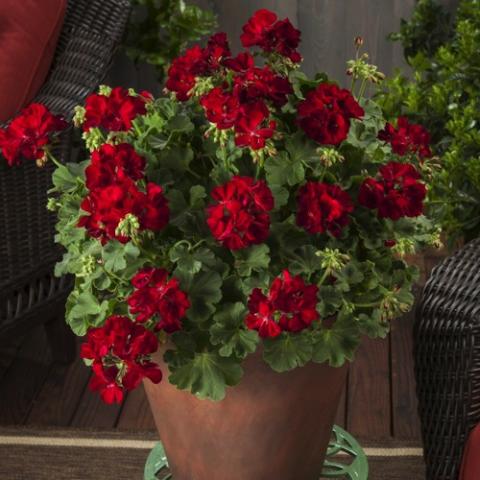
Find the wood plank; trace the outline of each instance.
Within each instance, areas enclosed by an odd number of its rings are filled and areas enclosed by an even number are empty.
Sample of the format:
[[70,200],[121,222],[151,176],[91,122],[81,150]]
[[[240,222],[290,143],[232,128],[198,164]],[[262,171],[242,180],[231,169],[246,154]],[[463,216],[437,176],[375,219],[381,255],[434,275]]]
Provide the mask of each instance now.
[[17,352],[15,359],[1,381],[0,386],[0,424],[4,425],[13,424],[23,424],[29,413],[34,400],[45,381],[51,368],[51,355],[43,326],[32,329]]
[[[72,364],[66,365],[54,364],[43,386],[33,404],[32,409],[26,421],[27,425],[37,425],[61,427],[68,426],[71,422],[90,377],[91,370],[84,363],[77,353],[76,359]],[[79,338],[77,342],[78,347],[83,340]]]
[[414,362],[413,353],[413,334],[414,312],[412,311],[402,317],[392,321],[391,342],[392,386],[392,420],[393,434],[395,438],[406,439],[420,439],[421,435],[417,399],[415,389]]
[[124,404],[117,424],[117,428],[131,430],[155,430],[155,424],[143,386],[143,385],[138,388],[130,392]]
[[80,399],[80,401],[72,419],[70,426],[78,428],[95,428],[110,429],[115,427],[121,411],[122,406],[117,404],[109,405],[105,404],[97,392],[93,392],[87,387],[84,391]]
[[365,338],[357,351],[356,357],[350,368],[348,388],[347,423],[348,430],[354,435],[372,437],[370,438],[391,436],[391,409],[390,384],[389,342],[385,340]]

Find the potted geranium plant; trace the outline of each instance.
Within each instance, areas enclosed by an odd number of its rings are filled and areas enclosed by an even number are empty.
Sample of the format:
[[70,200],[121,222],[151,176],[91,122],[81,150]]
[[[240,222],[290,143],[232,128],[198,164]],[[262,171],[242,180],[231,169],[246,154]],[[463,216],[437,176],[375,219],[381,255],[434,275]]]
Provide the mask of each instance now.
[[[57,267],[57,275],[73,274],[77,280],[67,303],[67,321],[77,335],[87,335],[80,354],[94,370],[90,385],[108,403],[121,401],[125,390],[136,388],[143,380],[175,480],[273,479],[313,480],[319,477],[347,367],[362,336],[384,337],[391,319],[410,308],[416,269],[401,258],[416,245],[434,242],[438,234],[422,213],[427,187],[421,173],[428,171],[425,136],[403,138],[404,150],[390,147],[403,135],[384,121],[379,106],[363,97],[367,83],[377,84],[383,76],[360,55],[348,65],[353,90],[342,89],[321,73],[311,80],[298,70],[300,32],[270,11],[260,9],[243,28],[242,41],[247,50],[233,57],[224,34],[215,34],[204,48],[195,45],[172,63],[167,83],[168,95],[156,100],[148,94],[103,87],[76,111],[75,122],[82,130],[90,155],[82,164],[57,165],[49,207],[58,213],[57,240],[68,250]],[[22,155],[43,160],[51,155],[45,141],[57,124],[48,112],[51,126],[34,136],[32,112],[27,110],[1,135],[0,146],[13,164]],[[257,55],[263,63],[255,65]]]

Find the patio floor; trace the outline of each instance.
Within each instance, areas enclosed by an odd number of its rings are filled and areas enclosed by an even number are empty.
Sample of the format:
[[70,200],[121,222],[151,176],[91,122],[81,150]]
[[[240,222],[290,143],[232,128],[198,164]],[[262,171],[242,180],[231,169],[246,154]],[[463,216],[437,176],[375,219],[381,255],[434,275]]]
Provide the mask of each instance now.
[[[98,395],[91,393],[87,387],[90,371],[79,358],[69,366],[52,364],[42,328],[37,329],[20,342],[16,351],[10,345],[1,349],[0,366],[0,425],[10,425],[143,430],[155,429],[143,390],[138,389],[128,395],[121,406],[108,406],[103,404]],[[389,339],[383,341],[366,339],[361,346],[351,367],[337,416],[337,423],[359,437],[375,439],[390,437],[397,439],[419,440],[420,436],[415,393],[412,353],[412,313],[394,321]]]

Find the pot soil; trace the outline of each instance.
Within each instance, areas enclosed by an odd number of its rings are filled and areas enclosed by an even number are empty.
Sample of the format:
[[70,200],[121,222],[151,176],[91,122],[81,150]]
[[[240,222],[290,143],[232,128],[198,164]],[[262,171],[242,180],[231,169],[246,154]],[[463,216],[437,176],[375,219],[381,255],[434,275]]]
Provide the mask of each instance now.
[[348,366],[333,368],[323,364],[310,363],[303,367],[281,374],[274,372],[263,361],[259,352],[246,359],[244,363],[244,376],[239,385],[228,389],[224,401],[200,400],[190,393],[179,390],[167,381],[168,369],[159,354],[154,360],[159,363],[165,375],[165,380],[156,386],[147,380],[144,385],[159,434],[165,449],[174,480],[319,480],[338,404],[344,385]]

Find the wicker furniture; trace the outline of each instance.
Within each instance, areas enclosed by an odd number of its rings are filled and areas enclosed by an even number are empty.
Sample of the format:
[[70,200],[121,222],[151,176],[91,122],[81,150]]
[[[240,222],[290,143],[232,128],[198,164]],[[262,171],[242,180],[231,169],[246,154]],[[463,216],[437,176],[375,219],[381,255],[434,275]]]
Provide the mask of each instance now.
[[[66,329],[63,318],[65,300],[71,286],[71,278],[54,278],[52,269],[62,252],[54,244],[54,217],[46,210],[47,192],[51,185],[52,168],[37,169],[33,162],[9,169],[2,160],[0,169],[0,336],[21,334],[30,324],[45,323],[55,360],[68,362],[74,353],[74,338],[65,337]],[[54,113],[61,114],[68,119],[72,118],[74,107],[79,104],[94,90],[103,79],[110,65],[114,53],[123,35],[131,8],[129,0],[69,0],[66,17],[49,77],[34,101],[46,104]],[[63,162],[72,158],[72,133],[68,130],[62,137],[56,153]]]
[[436,267],[426,285],[417,312],[414,337],[415,341],[415,365],[418,396],[428,480],[457,480],[464,446],[469,433],[480,420],[480,239],[471,242]]

